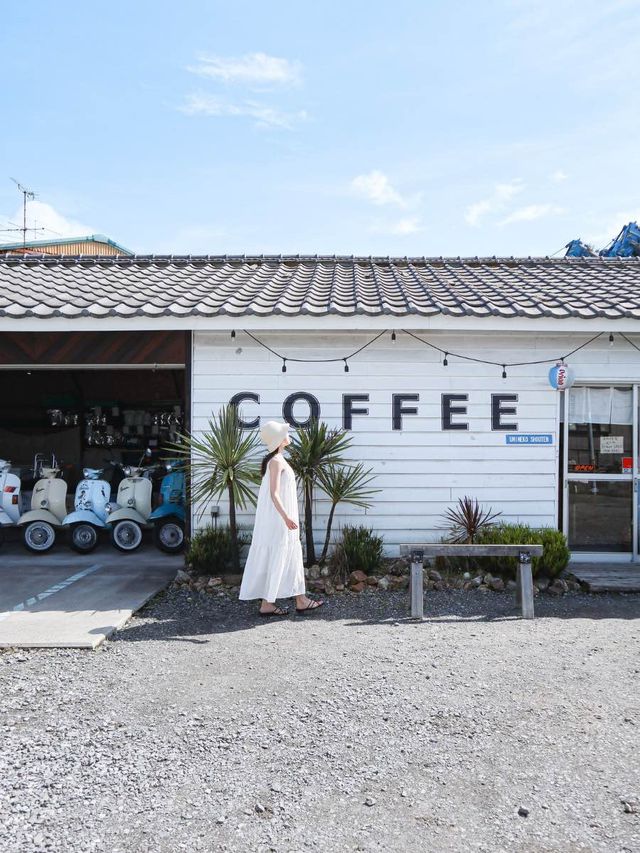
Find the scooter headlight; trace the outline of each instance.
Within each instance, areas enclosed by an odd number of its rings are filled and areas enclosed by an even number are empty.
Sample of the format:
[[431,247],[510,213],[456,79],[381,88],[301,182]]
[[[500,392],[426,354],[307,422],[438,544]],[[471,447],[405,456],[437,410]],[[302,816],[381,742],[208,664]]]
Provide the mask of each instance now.
[[42,501],[41,499],[40,505],[42,509],[47,509],[49,506],[49,502],[47,499],[43,499]]
[[90,469],[86,468],[84,468],[83,471],[83,478],[88,478],[90,473]]
[[127,506],[132,507],[136,506],[135,505],[135,499],[133,498],[129,498],[127,501]]
[[132,472],[132,471],[131,467],[127,466],[122,469],[125,476],[126,477],[130,477]]

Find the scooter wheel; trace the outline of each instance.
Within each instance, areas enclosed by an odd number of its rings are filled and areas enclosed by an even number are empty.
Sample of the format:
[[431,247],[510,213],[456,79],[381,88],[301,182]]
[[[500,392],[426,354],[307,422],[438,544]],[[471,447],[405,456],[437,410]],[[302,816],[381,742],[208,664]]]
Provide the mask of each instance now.
[[170,521],[163,524],[156,525],[154,529],[154,544],[162,551],[168,553],[177,553],[183,550],[185,543],[184,526],[178,522]]
[[112,544],[119,550],[125,552],[131,552],[139,548],[142,543],[143,534],[139,525],[134,522],[128,520],[124,520],[116,523],[112,528],[111,537]]
[[98,536],[96,528],[89,524],[85,523],[81,523],[73,526],[71,530],[70,545],[76,551],[82,553],[88,553],[94,550],[98,542]]
[[30,552],[37,553],[44,553],[50,550],[55,543],[56,533],[52,525],[43,521],[37,521],[29,524],[24,528],[23,535],[23,544]]

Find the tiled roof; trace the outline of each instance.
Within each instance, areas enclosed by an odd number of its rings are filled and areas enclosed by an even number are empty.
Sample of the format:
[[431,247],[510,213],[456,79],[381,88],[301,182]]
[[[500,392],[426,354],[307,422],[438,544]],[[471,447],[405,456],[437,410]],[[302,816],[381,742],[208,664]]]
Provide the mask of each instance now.
[[549,259],[545,258],[405,258],[310,256],[153,256],[109,257],[0,256],[0,317],[152,317],[306,315],[447,315],[485,317],[640,318],[640,259],[600,258]]

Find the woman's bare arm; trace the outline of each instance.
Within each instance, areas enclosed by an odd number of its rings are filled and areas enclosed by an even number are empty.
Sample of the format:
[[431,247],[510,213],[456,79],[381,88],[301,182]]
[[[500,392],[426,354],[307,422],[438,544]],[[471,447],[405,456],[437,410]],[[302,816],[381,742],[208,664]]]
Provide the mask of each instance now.
[[287,527],[292,530],[297,529],[297,524],[286,514],[280,498],[279,490],[280,478],[284,465],[283,461],[275,457],[269,463],[270,491],[270,495],[276,509],[283,519]]

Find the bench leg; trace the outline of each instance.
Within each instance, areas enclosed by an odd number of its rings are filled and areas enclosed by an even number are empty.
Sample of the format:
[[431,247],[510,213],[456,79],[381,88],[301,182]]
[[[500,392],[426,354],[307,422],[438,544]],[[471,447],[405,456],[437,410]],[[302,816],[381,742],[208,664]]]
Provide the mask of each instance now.
[[528,619],[534,619],[534,602],[531,557],[529,553],[520,553],[519,562],[517,573],[516,602],[521,609],[522,617]]
[[412,554],[410,573],[410,586],[411,618],[423,619],[424,609],[424,605],[423,558],[422,553],[416,552]]

